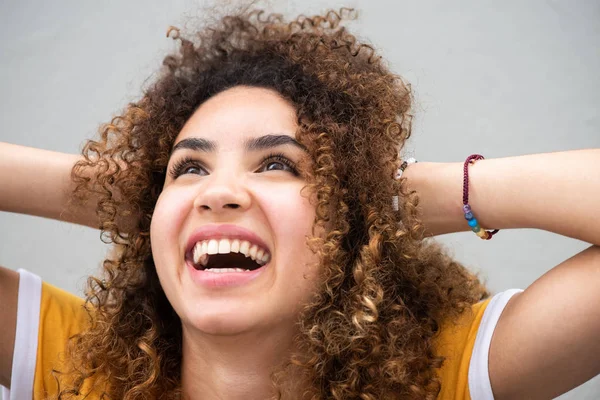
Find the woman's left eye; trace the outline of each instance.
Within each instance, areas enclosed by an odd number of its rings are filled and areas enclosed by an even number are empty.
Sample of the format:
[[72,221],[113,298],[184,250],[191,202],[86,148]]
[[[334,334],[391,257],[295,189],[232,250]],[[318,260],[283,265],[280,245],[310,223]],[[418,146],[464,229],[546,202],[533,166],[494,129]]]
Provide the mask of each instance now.
[[[287,158],[281,154],[273,154],[268,156],[263,160],[262,165],[266,171],[281,170],[286,170],[292,173],[297,176],[298,174],[295,163]],[[271,168],[271,166],[278,166],[278,165],[282,168]]]

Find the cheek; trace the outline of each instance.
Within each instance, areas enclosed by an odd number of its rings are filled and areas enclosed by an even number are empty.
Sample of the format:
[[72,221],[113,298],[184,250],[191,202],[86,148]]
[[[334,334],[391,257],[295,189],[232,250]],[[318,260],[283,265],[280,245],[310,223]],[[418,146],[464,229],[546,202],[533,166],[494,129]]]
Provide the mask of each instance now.
[[293,244],[294,250],[299,247],[304,248],[306,241],[305,237],[311,235],[311,229],[315,215],[315,209],[306,198],[301,196],[298,188],[293,190],[285,191],[271,191],[271,195],[263,197],[263,203],[268,205],[271,224],[276,238],[287,246]]
[[318,256],[311,251],[307,244],[307,237],[311,236],[312,227],[315,216],[315,209],[308,199],[300,195],[300,187],[287,191],[280,190],[271,192],[270,196],[261,198],[261,202],[266,205],[265,209],[275,240],[276,255],[279,272],[285,275],[285,289],[297,293],[293,296],[297,300],[302,300],[314,285],[318,270]]
[[152,217],[150,231],[152,252],[157,270],[160,270],[165,263],[172,262],[171,258],[176,257],[178,254],[170,254],[169,249],[177,249],[179,245],[179,233],[186,215],[186,211],[183,206],[186,202],[184,199],[185,193],[176,193],[173,191],[164,191],[159,197]]

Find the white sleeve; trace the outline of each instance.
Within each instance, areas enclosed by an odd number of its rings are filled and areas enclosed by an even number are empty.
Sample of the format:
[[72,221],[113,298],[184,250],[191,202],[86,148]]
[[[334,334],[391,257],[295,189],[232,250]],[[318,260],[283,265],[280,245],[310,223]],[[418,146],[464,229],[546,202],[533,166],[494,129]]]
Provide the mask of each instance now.
[[16,331],[11,376],[11,391],[2,386],[2,399],[6,400],[29,399],[33,398],[33,388],[37,354],[38,336],[42,282],[40,277],[23,269],[18,270],[20,275],[18,293]]
[[470,362],[468,376],[468,380],[470,395],[473,400],[493,400],[494,398],[489,377],[488,362],[489,351],[492,337],[497,323],[506,305],[513,295],[524,291],[521,289],[510,289],[495,295],[490,301],[484,312],[477,334]]

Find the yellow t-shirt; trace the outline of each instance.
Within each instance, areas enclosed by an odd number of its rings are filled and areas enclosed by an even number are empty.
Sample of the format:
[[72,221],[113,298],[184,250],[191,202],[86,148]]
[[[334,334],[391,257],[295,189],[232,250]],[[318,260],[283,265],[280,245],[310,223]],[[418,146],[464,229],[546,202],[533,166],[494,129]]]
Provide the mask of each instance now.
[[471,309],[472,313],[464,313],[459,319],[451,324],[442,324],[440,331],[440,335],[436,338],[435,342],[436,355],[442,355],[447,357],[442,366],[438,371],[438,375],[441,379],[442,385],[441,391],[438,398],[443,400],[457,399],[466,400],[471,399],[469,388],[469,368],[477,334],[484,312],[492,298],[486,300],[473,305]]
[[[83,307],[82,299],[44,282],[35,275],[20,269],[21,276],[17,323],[17,333],[35,329],[35,304],[38,304],[37,343],[26,343],[23,338],[17,337],[15,343],[15,350],[11,383],[11,397],[6,397],[9,392],[4,390],[4,400],[31,398],[36,399],[43,399],[49,394],[57,394],[57,383],[52,374],[53,368],[61,369],[62,357],[57,356],[65,351],[68,337],[84,329],[88,323],[88,316]],[[442,389],[437,399],[445,400],[493,399],[487,367],[489,345],[497,321],[506,304],[512,295],[521,291],[520,289],[511,289],[496,295],[472,306],[471,312],[466,312],[455,322],[442,325],[440,334],[435,341],[436,353],[447,357],[442,367],[437,371],[442,383]],[[34,304],[28,304],[29,299],[33,300]],[[27,325],[27,317],[32,324]]]
[[42,286],[37,355],[33,388],[33,400],[44,399],[49,395],[58,393],[58,388],[56,380],[51,373],[53,369],[61,370],[63,358],[56,355],[65,353],[68,338],[86,328],[88,321],[88,315],[83,307],[84,301],[80,298],[43,281]]

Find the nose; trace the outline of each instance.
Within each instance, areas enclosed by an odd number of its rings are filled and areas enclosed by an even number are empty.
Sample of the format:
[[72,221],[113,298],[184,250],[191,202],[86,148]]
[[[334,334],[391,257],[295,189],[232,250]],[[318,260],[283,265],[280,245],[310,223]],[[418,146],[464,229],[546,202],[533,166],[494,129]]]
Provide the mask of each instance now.
[[206,177],[205,184],[200,187],[194,201],[194,207],[198,210],[210,210],[216,213],[221,213],[231,209],[249,209],[251,202],[251,197],[247,187],[245,185],[242,178],[233,176],[233,174],[224,172],[226,173],[215,173]]

